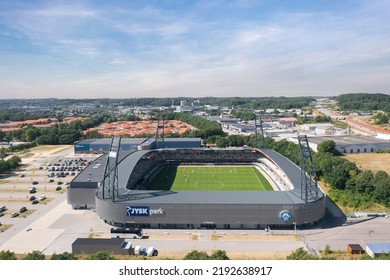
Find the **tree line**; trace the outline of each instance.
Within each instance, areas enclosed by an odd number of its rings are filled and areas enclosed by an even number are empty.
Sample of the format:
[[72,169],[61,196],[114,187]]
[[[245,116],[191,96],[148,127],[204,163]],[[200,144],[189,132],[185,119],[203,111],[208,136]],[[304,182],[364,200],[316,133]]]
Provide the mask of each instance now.
[[[51,255],[50,260],[76,260],[80,259],[93,260],[115,260],[116,258],[115,256],[106,251],[101,251],[85,256],[78,256],[68,252],[60,253]],[[222,250],[218,250],[209,255],[205,252],[194,250],[186,254],[183,258],[183,260],[228,260],[230,259],[226,253],[226,252]],[[43,260],[47,259],[45,255],[39,251],[35,250],[28,253],[20,259],[25,260]],[[4,251],[0,251],[0,260],[17,260],[16,254],[10,250]]]
[[185,100],[189,103],[194,102],[195,105],[203,106],[204,105],[211,105],[227,107],[238,107],[254,109],[278,108],[283,109],[302,108],[310,105],[315,99],[311,97],[202,97],[198,98],[190,97],[162,98],[144,98],[115,99],[57,99],[53,98],[43,99],[11,99],[3,100],[0,106],[0,108],[14,108],[26,106],[32,106],[49,108],[60,107],[68,107],[80,105],[88,105],[97,107],[104,106],[149,106],[156,107],[163,106],[168,107],[172,105],[179,105],[180,100]]
[[379,93],[374,94],[362,93],[352,93],[348,94],[344,94],[340,95],[335,99],[338,103],[340,110],[357,111],[366,111],[381,110],[386,112],[390,112],[390,95],[383,94]]

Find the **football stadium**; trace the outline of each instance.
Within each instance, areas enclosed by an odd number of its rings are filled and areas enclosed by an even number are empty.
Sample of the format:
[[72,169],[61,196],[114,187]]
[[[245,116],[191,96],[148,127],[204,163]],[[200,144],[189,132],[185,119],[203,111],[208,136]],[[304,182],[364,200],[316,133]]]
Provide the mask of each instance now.
[[[290,227],[294,225],[310,225],[325,217],[325,193],[315,184],[315,194],[304,185],[311,178],[291,161],[273,150],[249,148],[200,148],[193,138],[194,147],[188,147],[188,140],[179,138],[170,140],[178,147],[167,147],[159,146],[156,139],[148,139],[149,150],[140,145],[137,149],[125,150],[120,147],[120,138],[105,139],[111,148],[75,177],[68,187],[68,203],[75,208],[95,208],[96,213],[107,223],[115,227],[124,228],[134,227],[147,228],[158,228],[199,229],[203,228],[236,229],[263,229],[267,227]],[[185,148],[179,146],[182,141]],[[141,139],[140,144],[144,143],[145,139]]]

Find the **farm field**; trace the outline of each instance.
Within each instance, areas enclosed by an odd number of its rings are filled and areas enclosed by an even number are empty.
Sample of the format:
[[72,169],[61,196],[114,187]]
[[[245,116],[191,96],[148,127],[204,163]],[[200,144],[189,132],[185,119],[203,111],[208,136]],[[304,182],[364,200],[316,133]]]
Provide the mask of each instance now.
[[351,154],[345,155],[346,158],[351,161],[355,163],[358,167],[359,168],[363,170],[370,170],[375,173],[376,172],[380,170],[387,172],[390,176],[390,153],[363,153],[359,154]]
[[185,190],[214,191],[272,191],[273,189],[267,179],[253,166],[164,166],[157,171],[157,174],[146,188],[149,190],[166,190],[181,191]]

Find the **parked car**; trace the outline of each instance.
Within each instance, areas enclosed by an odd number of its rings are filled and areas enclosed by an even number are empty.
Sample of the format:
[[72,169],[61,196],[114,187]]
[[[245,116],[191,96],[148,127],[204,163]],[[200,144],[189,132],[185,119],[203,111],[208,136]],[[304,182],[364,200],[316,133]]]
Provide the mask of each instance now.
[[57,182],[57,185],[62,185],[63,183],[64,182],[61,181]]
[[32,196],[28,199],[31,201],[35,200],[37,198],[34,196]]
[[4,213],[2,212],[0,212],[0,217],[4,216]]
[[27,211],[27,208],[25,207],[21,207],[19,212],[22,213]]
[[34,204],[38,204],[40,202],[36,199],[32,201],[33,206]]
[[33,181],[32,184],[35,185],[39,184],[39,182],[37,181]]
[[50,179],[49,182],[49,183],[53,183],[54,181],[54,179]]
[[41,195],[39,198],[40,201],[41,199],[41,201],[46,199],[46,196],[45,195]]
[[63,188],[61,186],[57,186],[56,189],[56,191],[59,191]]
[[12,212],[11,214],[11,218],[15,218],[15,217],[19,216],[19,213],[15,212]]

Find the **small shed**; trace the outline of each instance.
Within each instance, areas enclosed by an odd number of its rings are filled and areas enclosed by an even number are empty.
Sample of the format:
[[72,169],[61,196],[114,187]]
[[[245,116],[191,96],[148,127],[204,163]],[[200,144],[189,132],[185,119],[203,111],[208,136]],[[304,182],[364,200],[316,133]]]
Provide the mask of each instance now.
[[373,258],[382,254],[385,254],[390,253],[390,243],[366,243],[366,253],[372,257]]
[[110,239],[98,238],[78,238],[73,242],[72,247],[72,254],[92,254],[103,251],[106,251],[114,255],[127,255],[131,254],[132,250],[132,243],[126,242],[124,238],[114,238]]
[[347,248],[347,252],[351,254],[360,254],[364,253],[364,249],[362,248],[360,244],[348,244]]

